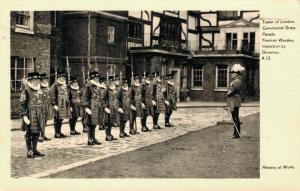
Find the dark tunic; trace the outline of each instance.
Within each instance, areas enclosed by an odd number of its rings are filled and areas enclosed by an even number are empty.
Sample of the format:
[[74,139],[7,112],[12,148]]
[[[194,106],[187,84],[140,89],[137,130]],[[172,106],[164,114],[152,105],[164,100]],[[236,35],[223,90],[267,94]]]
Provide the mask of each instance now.
[[48,87],[41,87],[41,89],[43,92],[43,111],[45,119],[45,120],[49,120],[53,119],[54,114],[53,107],[51,103],[51,101],[50,88]]
[[161,83],[157,83],[154,87],[153,89],[154,91],[154,99],[156,102],[156,107],[154,107],[155,114],[156,113],[164,113],[165,111],[165,89]]
[[108,92],[106,89],[97,87],[93,84],[88,84],[83,93],[82,98],[82,104],[84,108],[89,108],[93,114],[89,115],[86,112],[84,119],[85,119],[85,123],[89,125],[100,125],[105,126],[108,120],[105,111],[104,111],[108,104]]
[[118,104],[119,100],[118,102],[119,89],[115,88],[117,89],[112,89],[108,88],[109,96],[109,104],[110,114],[110,118],[111,122],[117,122],[118,116],[117,118],[118,114],[118,110],[119,102]]
[[137,86],[139,87],[134,86],[130,88],[130,95],[131,103],[135,108],[136,106],[136,117],[143,117],[142,100],[142,86]]
[[176,99],[177,98],[176,93],[174,86],[168,84],[167,86],[166,93],[166,100],[169,101],[169,106],[166,105],[166,111],[169,112],[175,111],[177,110]]
[[42,90],[35,90],[29,87],[26,87],[22,92],[21,94],[20,101],[19,113],[22,118],[26,115],[30,121],[30,122],[29,126],[24,123],[22,124],[26,126],[21,128],[25,129],[30,130],[30,133],[40,133],[42,128],[43,128],[44,124],[43,103],[42,105],[43,99],[43,94]]
[[58,111],[56,112],[55,113],[56,118],[59,119],[67,119],[71,117],[70,108],[70,103],[69,98],[68,89],[66,85],[62,85],[57,83],[54,83],[51,87],[51,91],[50,89],[51,95],[51,101],[53,106],[56,105],[58,106]]
[[119,105],[120,106],[118,107],[123,109],[123,121],[127,121],[130,120],[130,105],[131,105],[130,92],[127,90],[122,89],[119,94],[118,97],[119,103],[118,101]]
[[81,98],[80,100],[81,94],[81,93],[80,89],[76,90],[77,89],[72,89],[70,86],[69,95],[70,105],[72,108],[72,118],[77,118],[82,116],[81,109],[82,109]]
[[154,99],[153,85],[151,84],[145,84],[143,87],[143,102],[145,105],[145,113],[146,117],[148,115],[153,115],[154,113],[154,111],[152,101],[156,101]]
[[235,78],[234,81],[231,82],[229,92],[228,90],[227,97],[227,107],[230,108],[231,111],[234,111],[234,108],[237,107],[241,107],[241,98],[240,94],[241,88],[241,80],[239,78]]

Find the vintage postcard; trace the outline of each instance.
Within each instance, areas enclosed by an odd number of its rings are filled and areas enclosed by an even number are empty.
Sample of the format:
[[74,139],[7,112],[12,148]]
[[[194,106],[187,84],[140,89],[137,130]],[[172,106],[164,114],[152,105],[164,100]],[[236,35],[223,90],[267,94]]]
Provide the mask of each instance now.
[[265,2],[229,1],[224,5],[215,1],[152,1],[128,1],[106,2],[96,1],[48,2],[30,1],[26,4],[15,1],[5,3],[1,10],[1,73],[2,101],[1,116],[2,120],[0,140],[2,168],[0,190],[66,189],[83,190],[157,190],[161,189],[184,190],[265,190],[300,189],[297,183],[300,173],[298,116],[300,111],[298,105],[300,72],[299,63],[299,1],[270,1]]

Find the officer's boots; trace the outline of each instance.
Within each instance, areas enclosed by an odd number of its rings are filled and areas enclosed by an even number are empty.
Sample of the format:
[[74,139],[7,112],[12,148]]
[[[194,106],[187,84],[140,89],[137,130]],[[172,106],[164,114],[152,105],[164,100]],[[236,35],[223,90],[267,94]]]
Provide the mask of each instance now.
[[124,130],[125,125],[123,121],[120,121],[120,126],[119,124],[120,132],[119,137],[122,138],[124,138],[125,137]]
[[153,118],[153,120],[154,124],[153,129],[163,129],[158,125],[158,121],[159,115],[155,114]]
[[91,125],[90,124],[87,128],[88,141],[87,144],[90,145],[94,145],[94,143],[92,133],[92,129],[93,129]]
[[134,128],[134,122],[130,121],[130,132],[128,132],[132,135],[136,135],[137,133]]
[[93,127],[92,130],[92,139],[94,144],[97,145],[101,145],[102,143],[98,141],[95,137],[95,127]]
[[45,156],[45,154],[40,153],[37,149],[37,147],[39,135],[37,134],[38,135],[33,135],[32,138],[32,145],[33,155],[36,156]]
[[34,158],[32,147],[32,144],[31,137],[25,137],[26,144],[27,150],[27,157],[30,158]]
[[111,131],[112,127],[109,123],[108,126],[107,125],[105,130],[106,132],[106,136],[105,140],[108,141],[113,141],[117,139],[115,138],[111,135]]
[[142,127],[141,131],[143,132],[147,132],[148,130],[146,127],[145,121],[145,117],[141,117],[141,123]]
[[144,126],[147,131],[151,131],[150,130],[147,126],[147,116],[145,116],[144,119]]

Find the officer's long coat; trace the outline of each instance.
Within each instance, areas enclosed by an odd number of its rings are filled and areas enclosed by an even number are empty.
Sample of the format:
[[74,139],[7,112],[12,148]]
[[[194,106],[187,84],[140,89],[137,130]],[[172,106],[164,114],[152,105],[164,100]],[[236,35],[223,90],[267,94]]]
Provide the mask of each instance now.
[[177,106],[176,101],[177,97],[176,92],[174,86],[168,84],[166,90],[166,100],[169,101],[169,106],[166,105],[166,111],[170,112],[175,111],[177,110]]
[[154,93],[153,93],[155,101],[156,101],[156,107],[154,107],[154,112],[157,113],[164,113],[165,111],[165,95],[166,91],[164,87],[161,83],[157,83],[154,87],[153,89]]
[[131,103],[132,105],[130,97],[129,93],[130,94],[129,90],[125,90],[121,88],[120,92],[118,96],[119,104],[119,108],[122,108],[123,112],[123,121],[125,122],[129,120],[130,120],[130,113],[131,115],[130,110],[131,110],[130,107]]
[[143,85],[143,92],[142,94],[143,102],[145,105],[145,110],[144,108],[145,113],[143,113],[147,116],[148,115],[152,115],[154,114],[154,110],[152,102],[153,101],[155,100],[154,97],[153,85],[150,83],[151,84],[147,84]]
[[109,96],[108,94],[109,98],[109,102],[110,116],[110,121],[113,123],[117,123],[117,124],[119,123],[118,120],[119,119],[118,114],[119,99],[118,98],[120,93],[120,89],[118,88],[112,89],[108,88]]
[[84,123],[88,125],[100,125],[104,127],[107,125],[108,121],[108,117],[105,112],[105,109],[108,105],[108,93],[107,89],[98,87],[94,84],[88,83],[87,86],[84,91],[82,97],[82,102],[83,108],[89,108],[91,111],[91,115],[90,115],[85,112]]
[[238,78],[237,78],[233,80],[230,85],[230,88],[227,94],[227,107],[230,108],[231,111],[233,111],[235,107],[240,107],[241,105],[241,94],[240,96],[241,88],[241,80]]
[[53,107],[51,103],[51,101],[50,88],[48,87],[41,87],[41,89],[43,93],[43,108],[44,118],[45,120],[49,120],[53,119],[54,115]]
[[66,85],[62,85],[56,82],[51,86],[50,92],[51,94],[51,101],[53,106],[56,105],[58,106],[58,111],[55,111],[55,117],[59,119],[67,119],[71,117],[70,109],[70,105],[68,89]]
[[40,133],[42,128],[43,128],[44,124],[43,103],[42,105],[43,99],[43,94],[42,90],[35,90],[29,87],[26,87],[22,92],[20,98],[19,113],[22,118],[26,115],[30,121],[30,125],[26,125],[23,121],[23,125],[22,129],[25,130],[25,129],[31,133]]
[[130,91],[130,95],[131,103],[136,109],[136,117],[143,117],[142,100],[142,86],[132,86],[129,91]]
[[72,108],[72,118],[77,118],[82,116],[82,112],[81,114],[82,109],[81,98],[81,90],[79,89],[73,89],[71,86],[69,90],[69,95],[70,105]]

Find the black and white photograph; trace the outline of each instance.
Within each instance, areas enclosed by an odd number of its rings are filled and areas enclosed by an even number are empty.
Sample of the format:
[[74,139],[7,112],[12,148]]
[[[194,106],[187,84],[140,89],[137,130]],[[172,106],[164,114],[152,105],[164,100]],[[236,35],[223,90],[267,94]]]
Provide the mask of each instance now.
[[11,178],[107,178],[260,178],[260,10],[161,10],[106,10],[74,10],[44,11],[12,10],[10,14],[10,65],[11,167]]

